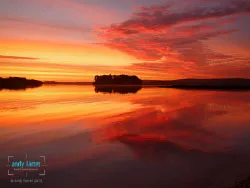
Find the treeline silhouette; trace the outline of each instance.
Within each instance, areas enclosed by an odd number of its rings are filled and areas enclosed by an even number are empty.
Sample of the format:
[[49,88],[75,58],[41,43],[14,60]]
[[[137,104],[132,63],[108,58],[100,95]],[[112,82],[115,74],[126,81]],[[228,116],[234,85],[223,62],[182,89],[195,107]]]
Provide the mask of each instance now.
[[250,88],[250,79],[236,78],[222,78],[220,79],[182,79],[178,80],[168,81],[165,82],[165,86],[163,85],[158,87],[182,88],[183,89],[216,89],[235,90],[249,90]]
[[139,77],[132,75],[134,76],[124,75],[113,75],[109,74],[111,75],[104,75],[98,76],[100,75],[95,76],[94,81],[94,85],[140,85],[142,84],[142,80],[138,78]]
[[0,76],[0,90],[2,89],[19,90],[28,88],[32,88],[41,86],[43,83],[44,82],[32,79],[31,80],[21,77],[17,77],[1,78]]
[[124,87],[120,86],[121,87],[117,86],[95,86],[95,92],[97,93],[101,92],[99,93],[111,93],[109,94],[114,93],[125,94],[134,93],[134,94],[138,92],[138,91],[143,88],[142,87],[137,85],[138,86],[122,86]]

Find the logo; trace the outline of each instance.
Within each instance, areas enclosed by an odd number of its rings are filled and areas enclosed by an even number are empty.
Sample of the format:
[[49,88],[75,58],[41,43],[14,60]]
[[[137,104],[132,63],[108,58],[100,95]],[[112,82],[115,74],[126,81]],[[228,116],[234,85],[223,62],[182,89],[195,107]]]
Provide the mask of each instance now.
[[43,181],[43,177],[46,176],[47,170],[47,160],[45,155],[37,156],[30,156],[29,157],[27,153],[22,157],[10,156],[7,157],[8,162],[7,167],[7,173],[10,178],[10,182],[13,183],[42,183]]

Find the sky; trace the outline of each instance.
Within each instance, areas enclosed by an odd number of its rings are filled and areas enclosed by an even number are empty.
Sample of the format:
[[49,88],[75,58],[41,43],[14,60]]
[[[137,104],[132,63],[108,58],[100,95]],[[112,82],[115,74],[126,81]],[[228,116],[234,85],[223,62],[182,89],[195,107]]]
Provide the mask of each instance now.
[[18,76],[42,80],[69,81],[92,81],[94,76],[98,74],[123,74],[136,75],[143,79],[150,80],[163,80],[187,78],[216,78],[235,77],[250,78],[250,0],[112,0],[0,0],[0,77]]

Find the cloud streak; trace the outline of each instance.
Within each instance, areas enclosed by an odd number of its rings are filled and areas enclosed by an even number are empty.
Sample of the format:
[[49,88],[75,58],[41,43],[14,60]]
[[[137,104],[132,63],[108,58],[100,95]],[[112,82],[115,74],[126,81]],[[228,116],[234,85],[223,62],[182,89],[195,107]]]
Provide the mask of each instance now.
[[0,55],[0,59],[15,59],[28,60],[37,60],[40,58],[27,57],[13,56]]

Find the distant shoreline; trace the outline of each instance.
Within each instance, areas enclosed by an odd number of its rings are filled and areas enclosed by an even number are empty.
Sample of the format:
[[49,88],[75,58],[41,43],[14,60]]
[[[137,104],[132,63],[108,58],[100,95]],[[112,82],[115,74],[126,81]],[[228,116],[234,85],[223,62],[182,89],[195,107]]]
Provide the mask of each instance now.
[[214,85],[209,86],[197,85],[193,86],[179,85],[174,86],[168,85],[170,86],[157,86],[160,88],[173,88],[177,89],[194,90],[237,90],[235,91],[240,90],[250,90],[250,86],[212,86]]
[[4,78],[0,77],[0,90],[4,89],[13,90],[23,90],[29,88],[33,88],[38,87],[43,85],[43,82],[38,80],[31,79],[27,79],[22,77],[12,77]]
[[42,85],[91,85],[97,87],[107,87],[111,88],[126,87],[151,87],[168,88],[183,89],[190,90],[188,89],[201,90],[225,90],[232,91],[243,90],[247,91],[250,90],[250,79],[238,78],[234,78],[212,79],[191,79],[169,80],[142,80],[141,84],[137,84],[136,82],[127,82],[129,83],[123,82],[122,84],[112,83],[111,84],[107,83],[96,84],[95,82],[68,82],[46,81],[42,82],[42,81],[18,77],[0,78],[0,89],[22,89],[38,87]]
[[250,90],[250,79],[240,78],[226,78],[224,79],[191,79],[169,80],[142,80],[142,84],[94,84],[94,82],[53,82],[55,81],[44,82],[44,84],[48,85],[55,85],[59,84],[64,85],[91,85],[105,87],[134,87],[138,86],[145,87],[153,87],[166,88],[185,89],[206,90]]

